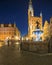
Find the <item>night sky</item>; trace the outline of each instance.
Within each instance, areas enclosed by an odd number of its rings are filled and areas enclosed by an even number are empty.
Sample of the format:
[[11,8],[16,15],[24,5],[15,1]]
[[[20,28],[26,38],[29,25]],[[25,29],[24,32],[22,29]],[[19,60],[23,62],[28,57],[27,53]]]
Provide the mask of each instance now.
[[[14,21],[21,32],[21,35],[23,35],[27,34],[28,30],[28,13],[27,15],[28,9],[28,4],[29,0],[0,0],[0,23],[7,23],[5,24],[10,23],[14,23]],[[50,17],[52,16],[52,0],[32,0],[33,3],[34,13],[35,16],[39,16],[40,14],[41,11],[43,15],[43,22],[46,20],[50,21]]]

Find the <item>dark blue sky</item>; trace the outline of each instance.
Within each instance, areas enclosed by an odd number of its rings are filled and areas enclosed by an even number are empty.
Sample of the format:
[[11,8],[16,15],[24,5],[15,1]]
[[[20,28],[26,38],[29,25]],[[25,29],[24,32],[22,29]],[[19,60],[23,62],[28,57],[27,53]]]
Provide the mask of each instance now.
[[[28,13],[28,4],[29,0],[0,0],[0,23],[14,23],[14,20],[17,26],[21,32],[22,35],[26,34],[28,30],[28,19],[27,15],[28,17],[27,11]],[[31,0],[33,1],[33,5],[35,16],[39,16],[39,15],[42,10],[43,18],[43,23],[46,19],[47,20],[49,21],[51,16],[52,16],[52,0]]]

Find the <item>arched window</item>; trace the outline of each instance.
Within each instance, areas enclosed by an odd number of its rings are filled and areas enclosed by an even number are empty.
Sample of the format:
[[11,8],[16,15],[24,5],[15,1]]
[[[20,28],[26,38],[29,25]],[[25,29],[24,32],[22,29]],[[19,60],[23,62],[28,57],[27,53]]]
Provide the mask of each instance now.
[[30,12],[30,17],[32,14],[30,10]]

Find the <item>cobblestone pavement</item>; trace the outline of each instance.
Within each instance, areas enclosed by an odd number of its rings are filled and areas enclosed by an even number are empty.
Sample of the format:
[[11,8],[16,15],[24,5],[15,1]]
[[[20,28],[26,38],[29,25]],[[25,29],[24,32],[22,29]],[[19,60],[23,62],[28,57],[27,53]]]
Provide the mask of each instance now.
[[45,55],[46,54],[42,55],[36,54],[31,52],[23,51],[24,52],[20,51],[20,49],[18,45],[14,46],[6,46],[6,45],[0,48],[0,65],[52,65],[52,55],[49,54]]

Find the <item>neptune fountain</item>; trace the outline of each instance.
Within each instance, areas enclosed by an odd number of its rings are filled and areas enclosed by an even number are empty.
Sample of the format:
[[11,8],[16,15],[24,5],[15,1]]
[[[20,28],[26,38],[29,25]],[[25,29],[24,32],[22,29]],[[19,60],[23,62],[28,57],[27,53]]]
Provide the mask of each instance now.
[[34,41],[42,41],[41,34],[44,32],[42,30],[38,29],[37,29],[32,33],[36,35],[36,37]]
[[39,26],[40,26],[38,20],[36,23],[37,25],[35,31],[33,31],[33,34],[37,35],[36,36],[36,37],[34,41],[42,41],[41,34],[43,33],[43,29],[42,31]]

